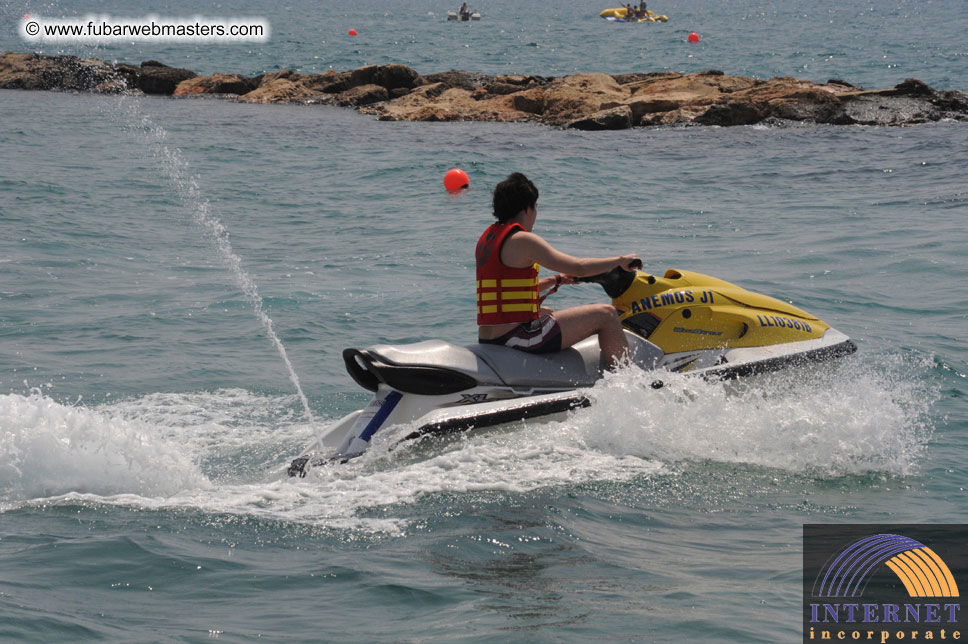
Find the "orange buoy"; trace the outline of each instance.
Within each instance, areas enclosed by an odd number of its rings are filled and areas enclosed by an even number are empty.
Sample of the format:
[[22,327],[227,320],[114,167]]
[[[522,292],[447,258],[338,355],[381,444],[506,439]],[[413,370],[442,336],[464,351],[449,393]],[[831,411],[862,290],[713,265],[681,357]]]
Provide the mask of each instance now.
[[699,42],[699,35],[695,32],[693,32],[689,34],[688,39],[689,42],[694,43]]
[[351,28],[350,30],[349,28],[348,35],[351,36],[355,36],[357,35],[357,31],[356,30]]
[[456,168],[450,170],[445,174],[444,181],[445,189],[451,192],[455,192],[469,188],[469,180],[468,176],[463,170]]

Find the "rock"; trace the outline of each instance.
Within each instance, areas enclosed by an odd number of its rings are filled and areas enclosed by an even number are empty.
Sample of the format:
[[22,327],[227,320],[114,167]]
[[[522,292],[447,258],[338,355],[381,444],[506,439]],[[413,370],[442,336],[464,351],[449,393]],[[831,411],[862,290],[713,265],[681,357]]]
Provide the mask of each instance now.
[[345,106],[358,106],[367,105],[388,100],[389,96],[387,89],[382,86],[374,84],[368,84],[355,87],[340,93],[337,97],[338,104]]
[[484,92],[480,88],[473,91],[458,88],[444,89],[442,83],[418,88],[398,99],[359,108],[363,114],[374,114],[383,120],[430,120],[434,121],[455,120],[518,122],[535,120],[534,116],[515,109],[511,106],[511,98],[517,95],[481,97],[477,92]]
[[222,74],[218,73],[211,76],[190,78],[179,83],[173,92],[173,96],[186,96],[202,94],[230,94],[243,95],[255,89],[259,84],[253,79],[235,74]]
[[247,103],[266,103],[318,102],[323,95],[297,81],[290,78],[282,77],[263,81],[258,88],[239,97],[239,101]]
[[657,75],[665,75],[661,73],[658,74],[654,73],[644,73],[638,72],[636,73],[614,74],[611,76],[621,85],[633,84],[648,80]]
[[924,99],[901,96],[867,95],[857,97],[843,104],[833,122],[840,124],[850,124],[891,126],[917,124],[940,120],[941,116],[938,108],[929,101]]
[[431,85],[438,84],[444,88],[440,91],[447,89],[456,88],[465,89],[471,91],[481,87],[489,80],[488,77],[482,74],[471,74],[463,71],[455,70],[442,72],[419,76],[416,82],[417,86]]
[[554,125],[563,125],[569,122],[600,111],[604,103],[622,102],[628,98],[628,91],[622,88],[609,74],[576,74],[554,80],[544,87],[528,90],[537,104],[543,103],[543,109],[540,113],[544,122]]
[[310,89],[320,93],[335,94],[340,93],[352,88],[353,86],[350,80],[351,76],[351,72],[338,72],[331,70],[323,74],[308,75],[302,76],[298,75],[298,81]]
[[534,115],[540,115],[544,114],[546,107],[546,95],[544,90],[538,89],[515,93],[511,98],[511,105],[514,110]]
[[485,84],[483,88],[487,94],[498,95],[506,95],[515,93],[522,90],[522,86],[494,81],[489,83]]
[[505,85],[517,86],[520,89],[536,87],[547,85],[554,80],[554,78],[531,75],[502,75],[492,78],[493,82]]
[[666,112],[660,112],[643,116],[637,125],[644,126],[655,126],[678,125],[692,124],[696,118],[708,110],[708,106],[701,105],[699,106],[688,106],[682,107]]
[[923,82],[917,79],[910,78],[895,86],[893,95],[915,97],[929,97],[936,94],[935,90]]
[[258,83],[257,87],[270,83],[275,80],[282,79],[290,80],[292,82],[299,82],[302,80],[302,76],[289,69],[267,73],[257,77]]
[[956,90],[939,92],[932,102],[945,114],[944,118],[953,118],[961,120],[965,120],[968,115],[968,93]]
[[141,91],[137,89],[138,85],[138,78],[140,74],[140,68],[135,66],[122,63],[114,64],[114,68],[119,76],[125,83],[129,91],[132,92],[141,93]]
[[398,64],[379,66],[373,65],[363,67],[352,71],[349,80],[350,88],[365,85],[378,85],[388,90],[399,88],[413,89],[416,85],[416,81],[419,75],[415,70],[407,66]]
[[432,84],[420,86],[410,92],[416,97],[426,100],[437,98],[439,96],[445,91],[453,88],[448,86],[445,82],[438,82]]
[[574,129],[594,131],[599,130],[620,130],[632,127],[632,114],[628,105],[622,105],[613,108],[602,110],[584,118],[576,119],[566,124],[566,127]]
[[724,126],[747,125],[758,123],[769,114],[764,106],[752,100],[747,99],[738,101],[722,101],[711,106],[692,121],[702,125],[715,125]]
[[632,94],[632,103],[640,103],[634,110],[643,114],[675,110],[688,105],[713,105],[725,95],[750,90],[756,87],[758,82],[753,79],[708,73],[685,75],[678,74],[662,75],[627,85]]
[[196,77],[195,73],[186,69],[169,67],[155,61],[148,61],[142,64],[136,86],[146,94],[172,95],[180,82]]
[[812,88],[805,88],[771,99],[767,103],[768,113],[772,116],[781,119],[819,123],[831,123],[837,115],[842,103],[841,99],[834,93],[822,89]]
[[[734,92],[721,98],[717,107],[700,116],[697,122],[701,124],[730,124],[737,125],[750,124],[771,118],[819,123],[835,123],[843,121],[842,106],[855,92],[852,86],[840,82],[821,84],[788,77],[777,77]],[[724,111],[720,105],[723,101],[734,104],[732,111]]]
[[0,88],[19,89],[102,92],[108,91],[112,92],[125,90],[124,77],[113,67],[97,59],[82,59],[75,56],[44,56],[36,54],[19,54],[8,52],[0,55]]
[[[406,117],[401,117],[399,112],[393,111],[378,113],[378,120],[385,121],[397,121],[404,120],[408,121],[439,122],[447,122],[460,120],[461,116],[458,112],[437,106],[425,105],[414,111],[409,112]],[[364,108],[363,113],[373,113],[367,112]]]
[[628,104],[631,111],[633,122],[638,123],[651,114],[663,112],[668,112],[676,109],[680,106],[680,102],[664,98],[647,98],[631,100]]

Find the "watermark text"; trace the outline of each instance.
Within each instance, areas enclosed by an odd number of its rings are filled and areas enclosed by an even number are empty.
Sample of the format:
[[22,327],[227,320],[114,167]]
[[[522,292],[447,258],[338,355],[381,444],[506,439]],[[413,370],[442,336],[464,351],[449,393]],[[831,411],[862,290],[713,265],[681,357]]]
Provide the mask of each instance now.
[[267,20],[259,18],[208,18],[204,17],[180,18],[165,18],[150,14],[141,18],[118,18],[106,15],[88,15],[81,18],[60,19],[24,14],[20,22],[20,34],[25,41],[46,43],[69,42],[94,44],[112,41],[190,42],[197,43],[242,42],[268,42],[270,33],[270,26]]

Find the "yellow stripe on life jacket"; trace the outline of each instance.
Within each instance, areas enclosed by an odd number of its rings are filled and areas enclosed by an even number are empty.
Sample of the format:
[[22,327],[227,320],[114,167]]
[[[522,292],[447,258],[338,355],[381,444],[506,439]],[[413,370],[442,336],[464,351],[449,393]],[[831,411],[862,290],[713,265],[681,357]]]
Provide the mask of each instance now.
[[532,287],[537,286],[538,282],[538,278],[536,277],[533,279],[501,279],[501,288],[509,288]]
[[537,303],[521,303],[519,304],[501,304],[501,312],[530,312],[535,313],[539,311]]

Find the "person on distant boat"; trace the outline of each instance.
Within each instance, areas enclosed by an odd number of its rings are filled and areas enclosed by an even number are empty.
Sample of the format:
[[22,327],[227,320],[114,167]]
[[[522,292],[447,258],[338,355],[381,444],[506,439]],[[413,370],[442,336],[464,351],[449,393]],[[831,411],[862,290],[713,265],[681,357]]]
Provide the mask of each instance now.
[[645,0],[640,0],[639,11],[639,17],[643,18],[647,17],[647,4]]
[[461,20],[465,21],[469,19],[469,12],[466,1],[461,6],[458,13]]
[[[577,283],[575,278],[601,274],[619,266],[628,271],[639,258],[635,253],[606,258],[577,258],[559,251],[532,231],[537,217],[538,188],[522,174],[515,172],[497,185],[493,194],[493,214],[498,221],[484,231],[475,247],[479,343],[503,345],[531,353],[557,352],[593,335],[597,335],[602,353],[611,369],[619,366],[628,354],[628,345],[615,308],[606,303],[582,305],[558,311],[541,306],[540,292],[547,290],[545,298],[563,284]],[[539,265],[560,273],[538,280]]]

